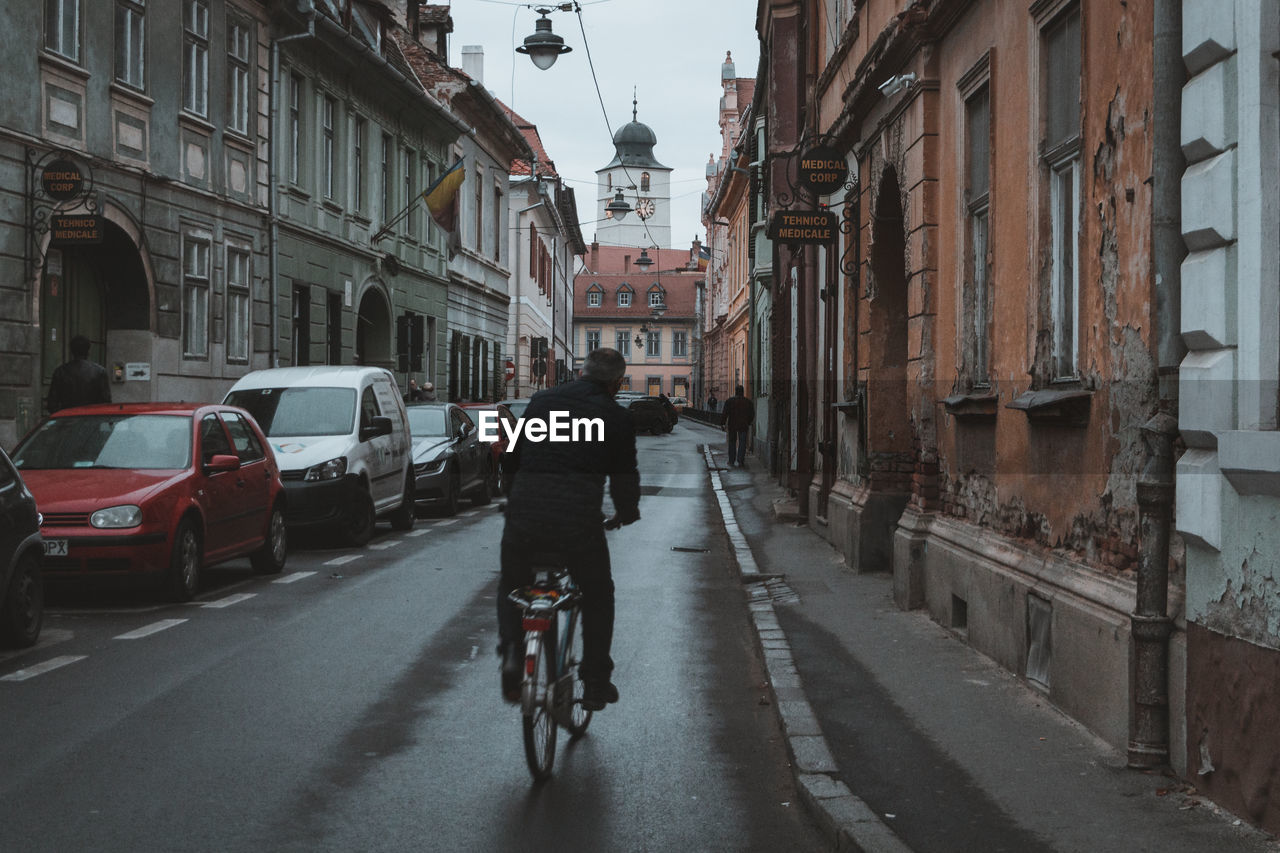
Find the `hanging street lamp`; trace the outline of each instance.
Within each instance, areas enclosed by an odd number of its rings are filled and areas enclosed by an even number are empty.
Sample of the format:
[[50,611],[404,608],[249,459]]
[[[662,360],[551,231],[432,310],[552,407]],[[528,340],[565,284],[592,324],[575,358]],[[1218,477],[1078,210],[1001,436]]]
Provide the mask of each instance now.
[[552,67],[561,54],[571,52],[572,48],[564,44],[564,39],[553,32],[551,20],[546,16],[557,7],[539,7],[534,10],[542,16],[535,22],[535,32],[524,39],[522,46],[516,48],[516,52],[528,55],[536,67],[541,70],[546,70]]

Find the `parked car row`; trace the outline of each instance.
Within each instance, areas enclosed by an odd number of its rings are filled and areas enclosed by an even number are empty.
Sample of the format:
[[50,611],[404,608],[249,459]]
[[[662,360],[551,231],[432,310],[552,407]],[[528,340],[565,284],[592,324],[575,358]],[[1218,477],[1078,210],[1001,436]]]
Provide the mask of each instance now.
[[[346,545],[361,546],[370,540],[379,517],[401,531],[413,527],[418,509],[436,508],[452,516],[464,497],[479,506],[508,491],[507,432],[528,405],[528,398],[492,404],[405,403],[389,370],[358,366],[319,366],[257,370],[236,381],[221,403],[106,403],[63,409],[38,424],[9,455],[0,454],[0,639],[19,646],[36,643],[43,621],[44,581],[147,578],[175,601],[188,601],[197,593],[204,568],[247,555],[255,572],[270,575],[284,570],[291,531],[317,528],[335,532]],[[618,395],[643,430],[668,433],[679,416],[666,398]],[[483,441],[478,420],[496,427],[498,441]]]

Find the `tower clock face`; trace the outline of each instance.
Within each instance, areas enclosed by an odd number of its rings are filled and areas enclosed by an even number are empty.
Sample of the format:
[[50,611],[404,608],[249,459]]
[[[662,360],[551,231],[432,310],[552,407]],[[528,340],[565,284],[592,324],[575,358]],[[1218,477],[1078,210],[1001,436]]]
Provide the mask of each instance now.
[[643,219],[647,219],[654,215],[655,209],[655,205],[652,199],[642,199],[637,202],[636,209],[637,216]]

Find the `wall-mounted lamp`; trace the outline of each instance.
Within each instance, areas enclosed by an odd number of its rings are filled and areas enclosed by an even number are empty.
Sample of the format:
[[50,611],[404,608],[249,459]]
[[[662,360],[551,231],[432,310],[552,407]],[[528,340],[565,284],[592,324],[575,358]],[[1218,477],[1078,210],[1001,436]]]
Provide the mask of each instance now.
[[917,76],[913,71],[908,73],[897,75],[888,79],[878,87],[879,91],[886,97],[890,97],[906,88],[916,81]]

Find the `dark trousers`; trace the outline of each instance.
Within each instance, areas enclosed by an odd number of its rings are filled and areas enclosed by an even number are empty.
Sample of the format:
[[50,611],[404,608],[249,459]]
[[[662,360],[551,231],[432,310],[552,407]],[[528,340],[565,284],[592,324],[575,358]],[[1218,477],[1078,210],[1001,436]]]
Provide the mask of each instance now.
[[728,463],[733,465],[743,466],[748,440],[748,429],[738,430],[727,429],[727,435]]
[[522,614],[520,608],[507,597],[510,592],[532,583],[532,559],[537,555],[552,552],[559,554],[582,594],[581,609],[581,626],[583,642],[583,659],[578,670],[583,681],[608,681],[613,669],[613,662],[610,655],[615,611],[614,592],[609,554],[604,530],[600,528],[571,542],[563,540],[531,541],[531,537],[504,532],[501,548],[502,569],[497,592],[497,606],[501,649],[512,643],[523,644]]

